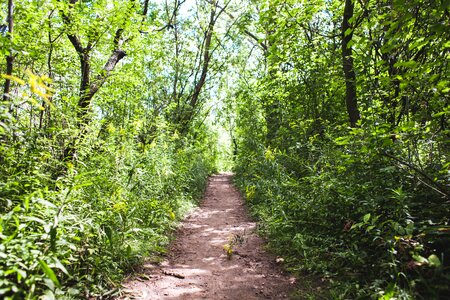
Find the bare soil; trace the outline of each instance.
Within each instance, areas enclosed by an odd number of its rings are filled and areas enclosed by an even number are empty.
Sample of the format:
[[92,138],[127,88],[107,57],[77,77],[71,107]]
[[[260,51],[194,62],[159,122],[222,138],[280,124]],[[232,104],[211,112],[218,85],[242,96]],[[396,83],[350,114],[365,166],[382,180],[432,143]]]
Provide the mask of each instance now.
[[[242,300],[253,299],[287,299],[294,288],[295,279],[288,276],[281,268],[277,259],[264,251],[264,242],[255,232],[256,224],[249,219],[244,202],[238,191],[233,187],[230,174],[221,174],[210,177],[205,195],[200,207],[193,211],[182,223],[176,233],[176,238],[170,246],[167,259],[160,264],[148,263],[144,265],[141,274],[128,279],[124,284],[124,293],[120,299],[236,299]],[[231,252],[226,252],[231,246]]]

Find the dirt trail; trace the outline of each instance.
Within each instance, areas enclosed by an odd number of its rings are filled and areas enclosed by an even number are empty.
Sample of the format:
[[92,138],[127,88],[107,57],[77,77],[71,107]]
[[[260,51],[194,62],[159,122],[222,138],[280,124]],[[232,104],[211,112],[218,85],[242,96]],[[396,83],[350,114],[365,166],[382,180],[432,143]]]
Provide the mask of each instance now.
[[[254,232],[256,224],[249,220],[243,201],[238,192],[231,184],[231,174],[221,174],[210,177],[205,196],[201,206],[191,213],[182,223],[176,235],[176,240],[171,244],[168,259],[159,265],[149,264],[144,265],[144,274],[137,278],[131,279],[124,283],[126,294],[120,299],[237,299],[241,300],[254,299],[283,299],[289,297],[289,291],[293,289],[292,279],[282,272],[274,257],[267,254],[263,249],[263,241]],[[224,245],[232,242],[233,253],[230,260],[224,249]]]

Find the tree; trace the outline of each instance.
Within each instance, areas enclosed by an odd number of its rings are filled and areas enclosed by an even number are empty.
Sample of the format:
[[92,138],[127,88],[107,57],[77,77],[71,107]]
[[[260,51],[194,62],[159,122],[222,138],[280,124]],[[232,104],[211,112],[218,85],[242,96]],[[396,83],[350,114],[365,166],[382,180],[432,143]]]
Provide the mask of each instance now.
[[74,10],[77,5],[83,6],[76,0],[70,0],[67,10],[61,8],[60,13],[66,27],[66,33],[78,56],[80,61],[80,86],[79,90],[78,113],[79,125],[80,127],[88,121],[88,110],[91,100],[105,82],[110,74],[114,69],[119,61],[123,59],[126,55],[125,51],[121,50],[122,36],[125,29],[125,20],[131,17],[131,14],[135,4],[133,0],[129,1],[121,24],[117,28],[111,42],[112,52],[101,70],[92,81],[91,76],[91,58],[95,45],[104,33],[101,29],[94,26],[99,25],[103,25],[100,17],[96,17],[93,21],[94,25],[89,28],[87,32],[86,43],[84,47],[82,41],[78,34],[74,32],[74,27],[79,24],[74,24]]
[[354,28],[351,24],[351,19],[355,25],[354,16],[354,0],[345,0],[342,28],[342,50],[343,68],[345,77],[346,93],[345,97],[348,115],[351,127],[355,127],[360,118],[360,114],[357,105],[356,78],[352,54],[352,40]]
[[[8,32],[7,36],[10,43],[9,48],[9,53],[6,58],[6,75],[8,76],[12,76],[14,58],[14,54],[12,46],[13,31],[14,25],[13,13],[14,5],[13,0],[8,0],[8,8],[7,19],[8,23],[7,28],[8,28]],[[11,85],[11,79],[7,77],[5,80],[3,97],[3,101],[7,102],[8,101],[10,96],[9,96]]]

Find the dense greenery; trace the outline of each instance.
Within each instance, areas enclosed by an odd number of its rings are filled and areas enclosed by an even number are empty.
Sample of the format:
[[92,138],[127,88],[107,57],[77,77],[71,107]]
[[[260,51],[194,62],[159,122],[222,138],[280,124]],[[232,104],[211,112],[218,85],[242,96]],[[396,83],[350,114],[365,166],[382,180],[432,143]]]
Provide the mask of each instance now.
[[325,298],[438,299],[450,294],[450,223],[449,39],[450,1],[349,0],[333,1],[313,0],[171,1],[127,0],[8,0],[0,3],[0,72],[3,80],[0,125],[0,297],[8,299],[72,299],[114,295],[123,276],[146,257],[163,253],[177,220],[200,199],[208,175],[233,163],[236,181],[274,251],[285,258],[287,268],[299,274],[314,273],[328,285]]
[[[324,297],[348,298],[400,298],[435,299],[448,297],[450,290],[450,239],[449,106],[449,1],[281,1],[255,2],[249,13],[255,21],[251,28],[260,35],[262,57],[258,62],[259,69],[248,66],[243,72],[247,78],[241,81],[236,93],[236,133],[239,145],[236,165],[237,181],[254,213],[260,220],[273,248],[286,258],[290,270],[315,272],[328,281],[332,292]],[[345,27],[346,12],[349,24]]]
[[[0,71],[12,88],[5,91],[1,107],[0,188],[0,299],[33,299],[45,295],[45,299],[80,298],[114,294],[124,274],[148,256],[163,253],[169,241],[168,233],[187,210],[201,198],[208,175],[215,169],[216,136],[204,122],[203,98],[198,97],[194,119],[182,124],[174,119],[182,113],[181,100],[188,103],[194,82],[189,74],[201,71],[204,59],[195,62],[174,60],[174,55],[195,55],[195,51],[202,51],[201,25],[208,17],[208,7],[195,18],[179,22],[178,29],[185,39],[194,38],[191,49],[175,54],[169,32],[161,29],[168,20],[175,17],[179,9],[171,6],[156,6],[148,2],[141,5],[134,1],[14,1],[12,17],[14,21],[13,32],[1,34],[1,60],[13,55],[12,73],[3,66]],[[179,88],[175,97],[166,87],[174,82],[171,68],[177,68]],[[7,6],[11,1],[1,4],[2,19],[9,19]]]

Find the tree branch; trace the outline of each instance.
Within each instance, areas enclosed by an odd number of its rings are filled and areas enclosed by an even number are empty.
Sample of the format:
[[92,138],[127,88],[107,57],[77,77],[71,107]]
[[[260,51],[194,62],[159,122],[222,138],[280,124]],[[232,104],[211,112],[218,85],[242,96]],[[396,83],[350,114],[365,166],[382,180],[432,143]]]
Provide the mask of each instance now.
[[[264,51],[265,52],[269,51],[267,45],[262,42],[260,38],[259,38],[254,34],[246,29],[244,29],[243,32],[256,42]],[[234,20],[236,19],[232,14],[227,11],[226,12],[226,8],[230,2],[228,2],[225,7],[221,7],[220,5],[216,4],[215,5],[231,19]],[[210,0],[205,0],[212,5],[213,5],[213,2]]]
[[[424,183],[434,190],[448,198],[450,198],[450,193],[449,189],[445,186],[436,181],[424,172],[418,168],[411,164],[405,161],[386,152],[383,152],[382,155],[386,156],[409,168],[417,173],[427,180],[430,183],[428,184],[423,181],[422,182]],[[434,186],[432,186],[428,185],[430,184]]]
[[84,109],[89,105],[90,101],[104,83],[119,61],[126,56],[126,52],[119,49],[115,49],[112,53],[102,70],[96,77],[90,85],[89,89],[87,89],[80,99],[79,102],[79,106]]

